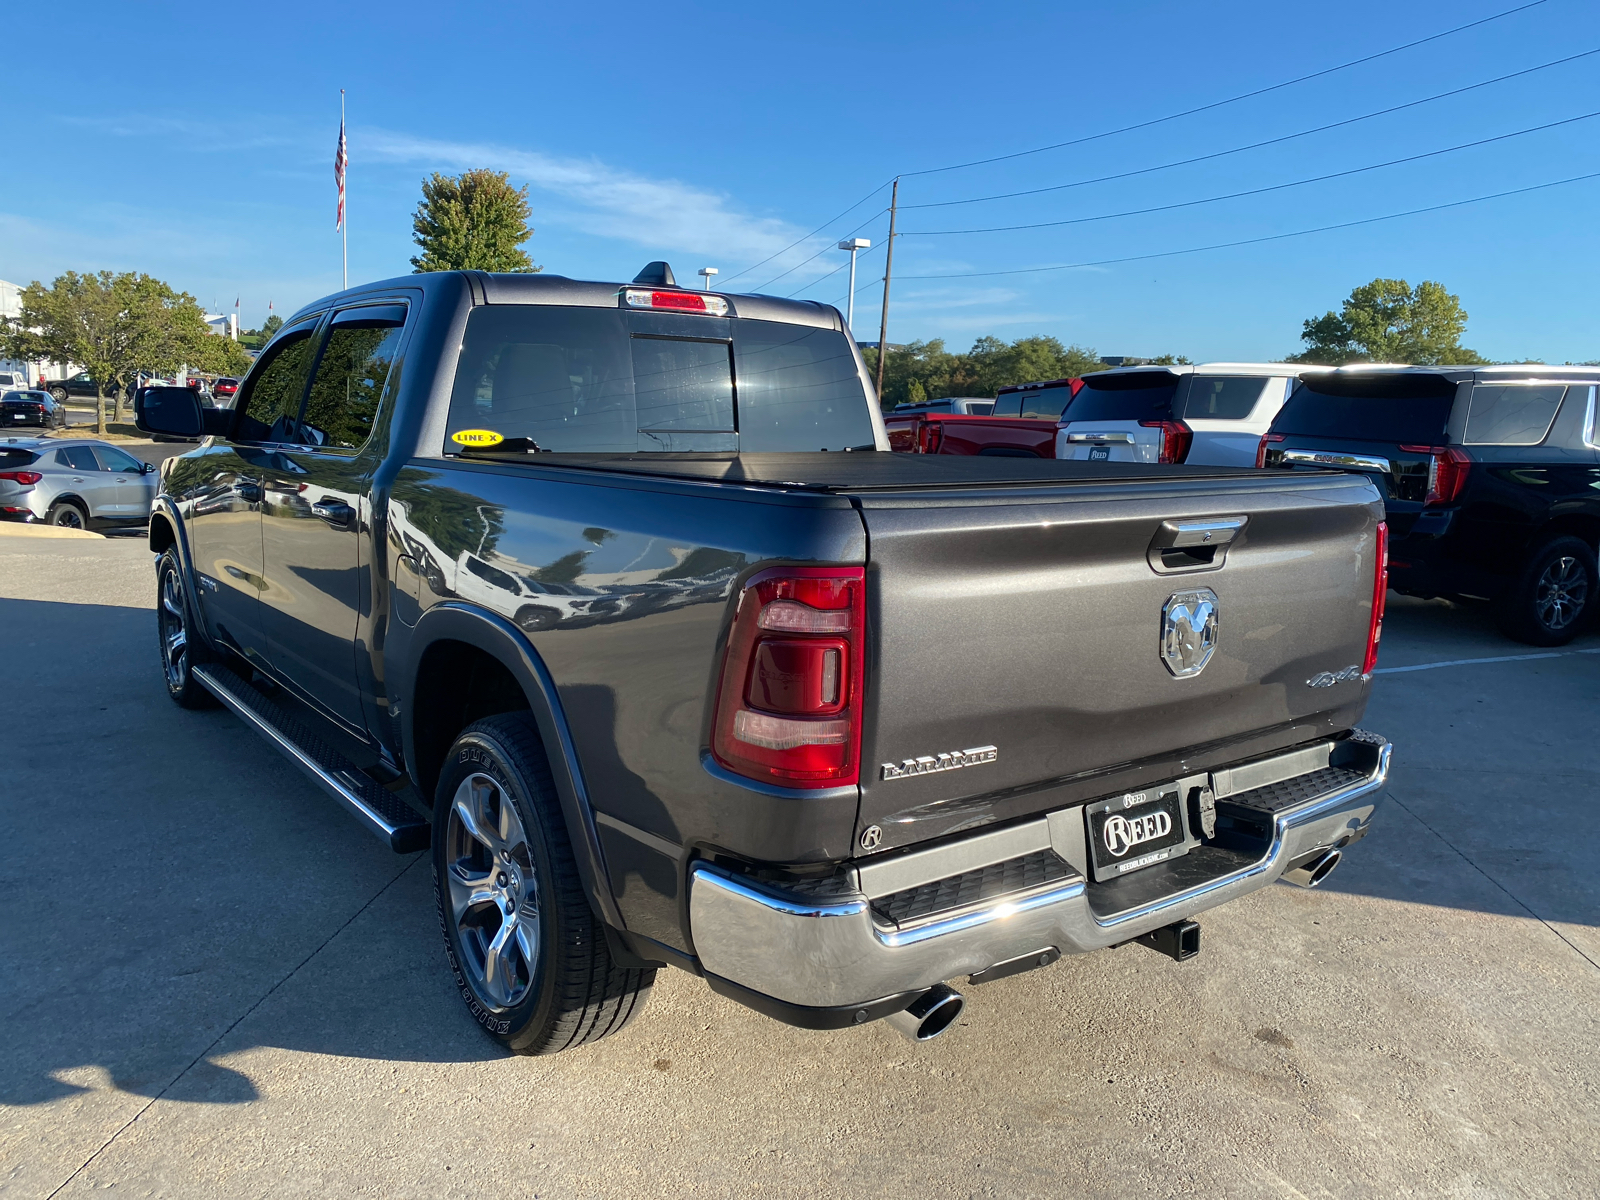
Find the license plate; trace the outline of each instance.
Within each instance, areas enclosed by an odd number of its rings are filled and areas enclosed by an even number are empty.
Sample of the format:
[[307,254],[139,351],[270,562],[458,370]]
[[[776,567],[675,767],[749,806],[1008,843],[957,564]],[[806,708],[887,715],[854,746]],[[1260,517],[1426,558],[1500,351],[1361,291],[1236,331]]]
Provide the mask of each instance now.
[[1086,806],[1087,836],[1096,880],[1101,881],[1118,877],[1186,854],[1190,845],[1184,822],[1183,808],[1178,788],[1172,783],[1091,803]]
[[1090,446],[1088,457],[1089,461],[1103,461],[1109,459],[1109,446],[1103,445]]

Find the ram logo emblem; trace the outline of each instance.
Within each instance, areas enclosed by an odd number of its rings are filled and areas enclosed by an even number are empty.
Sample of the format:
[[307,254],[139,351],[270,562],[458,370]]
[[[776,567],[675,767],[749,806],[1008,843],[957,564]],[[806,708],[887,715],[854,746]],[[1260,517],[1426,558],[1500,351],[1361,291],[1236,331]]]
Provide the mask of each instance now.
[[1159,654],[1166,667],[1175,677],[1184,678],[1199,674],[1208,663],[1215,649],[1218,630],[1218,596],[1208,588],[1174,593],[1163,606]]

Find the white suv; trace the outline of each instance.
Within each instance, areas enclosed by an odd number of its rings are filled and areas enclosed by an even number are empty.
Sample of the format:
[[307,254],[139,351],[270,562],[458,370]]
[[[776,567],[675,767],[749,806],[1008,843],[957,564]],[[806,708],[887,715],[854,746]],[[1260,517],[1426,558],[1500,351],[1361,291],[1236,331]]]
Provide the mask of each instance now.
[[1208,363],[1195,365],[1129,367],[1088,374],[1063,415],[1056,442],[1057,459],[1193,463],[1205,465],[1254,466],[1258,444],[1305,367],[1281,363]]

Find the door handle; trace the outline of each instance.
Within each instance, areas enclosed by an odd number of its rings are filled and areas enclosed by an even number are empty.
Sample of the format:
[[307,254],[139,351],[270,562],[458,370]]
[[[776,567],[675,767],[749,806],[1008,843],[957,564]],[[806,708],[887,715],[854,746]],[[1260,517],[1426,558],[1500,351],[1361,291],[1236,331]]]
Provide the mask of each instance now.
[[318,501],[311,506],[312,514],[337,529],[346,530],[350,529],[354,521],[355,511],[351,506],[340,501]]

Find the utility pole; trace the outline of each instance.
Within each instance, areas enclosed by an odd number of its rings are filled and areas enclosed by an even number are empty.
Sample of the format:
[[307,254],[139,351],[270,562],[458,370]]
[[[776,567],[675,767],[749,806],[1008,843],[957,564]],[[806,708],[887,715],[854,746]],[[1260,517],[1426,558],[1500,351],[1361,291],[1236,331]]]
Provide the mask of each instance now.
[[886,263],[883,294],[876,385],[880,407],[882,402],[886,356],[888,351],[887,328],[892,270],[893,246],[897,208],[898,176],[893,182],[890,211],[889,235],[886,250]]
[[870,240],[862,238],[850,238],[839,241],[837,248],[850,252],[849,275],[849,287],[847,298],[846,326],[851,328],[853,338],[853,308],[856,274],[857,251],[870,248],[871,244]]

